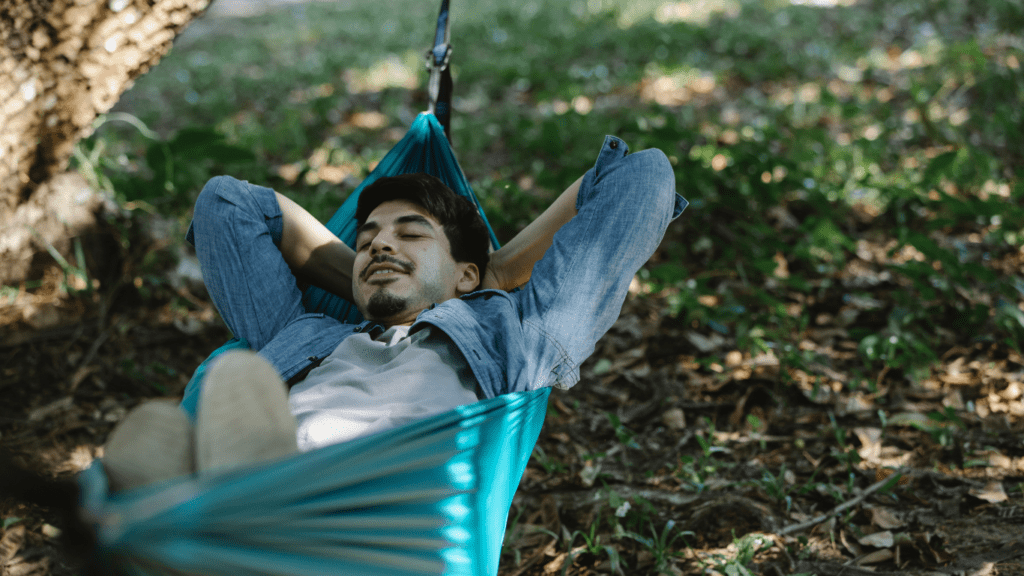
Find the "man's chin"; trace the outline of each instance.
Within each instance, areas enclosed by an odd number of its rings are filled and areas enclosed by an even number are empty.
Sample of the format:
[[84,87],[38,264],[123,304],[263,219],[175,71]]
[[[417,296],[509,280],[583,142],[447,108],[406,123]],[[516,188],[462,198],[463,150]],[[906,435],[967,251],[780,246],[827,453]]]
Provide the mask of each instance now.
[[389,291],[383,289],[377,291],[371,295],[366,304],[366,314],[368,318],[373,319],[381,320],[395,317],[405,312],[408,306],[408,300],[394,294]]

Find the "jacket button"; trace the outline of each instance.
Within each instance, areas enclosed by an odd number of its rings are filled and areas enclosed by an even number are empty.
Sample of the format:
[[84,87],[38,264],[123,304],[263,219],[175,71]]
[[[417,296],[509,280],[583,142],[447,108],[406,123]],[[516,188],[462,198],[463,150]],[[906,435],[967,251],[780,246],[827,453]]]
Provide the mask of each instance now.
[[618,147],[618,141],[614,140],[612,140],[609,145],[611,149],[617,149]]

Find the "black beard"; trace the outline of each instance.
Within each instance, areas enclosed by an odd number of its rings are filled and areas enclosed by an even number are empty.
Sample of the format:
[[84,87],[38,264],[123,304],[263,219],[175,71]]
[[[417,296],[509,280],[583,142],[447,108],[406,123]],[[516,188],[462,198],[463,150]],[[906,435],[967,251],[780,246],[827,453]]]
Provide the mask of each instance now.
[[376,319],[384,319],[392,317],[404,311],[408,305],[406,300],[384,290],[379,290],[372,295],[367,303],[367,312],[370,317]]

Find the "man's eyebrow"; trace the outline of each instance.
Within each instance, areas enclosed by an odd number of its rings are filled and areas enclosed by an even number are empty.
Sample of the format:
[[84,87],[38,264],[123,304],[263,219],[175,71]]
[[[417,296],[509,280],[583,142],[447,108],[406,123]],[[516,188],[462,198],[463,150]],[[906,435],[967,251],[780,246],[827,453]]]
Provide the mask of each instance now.
[[[409,214],[400,217],[395,220],[395,224],[404,224],[411,223],[424,225],[430,228],[434,228],[430,221],[421,215],[415,214]],[[357,228],[357,235],[370,230],[380,229],[380,225],[374,221],[368,221]]]
[[380,226],[376,222],[372,221],[368,221],[361,225],[357,229],[357,234],[361,234],[366,231],[374,229],[378,229]]
[[402,216],[396,219],[397,224],[413,223],[425,225],[429,228],[434,228],[430,221],[421,215],[415,214],[410,214],[408,215]]

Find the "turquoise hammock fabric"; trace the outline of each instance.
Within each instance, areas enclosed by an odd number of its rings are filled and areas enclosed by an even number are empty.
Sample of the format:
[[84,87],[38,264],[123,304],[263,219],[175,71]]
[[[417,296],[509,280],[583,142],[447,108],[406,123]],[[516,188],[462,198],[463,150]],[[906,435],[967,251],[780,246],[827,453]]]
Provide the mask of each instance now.
[[[190,476],[132,490],[110,494],[100,461],[80,475],[84,513],[96,528],[100,559],[108,568],[130,574],[283,575],[420,575],[483,576],[497,573],[508,510],[544,421],[550,388],[499,396],[378,434],[292,456],[274,463],[208,477]],[[420,114],[403,140],[396,145],[326,224],[328,228],[351,247],[355,242],[355,204],[362,189],[382,176],[427,171],[480,207],[433,113]],[[362,321],[352,304],[312,286],[303,292],[307,310],[324,312],[349,323]],[[210,360],[227,349],[247,347],[245,340],[235,339],[213,353],[198,369],[186,389],[181,408],[194,416],[203,376]],[[492,246],[499,245],[491,229]]]

